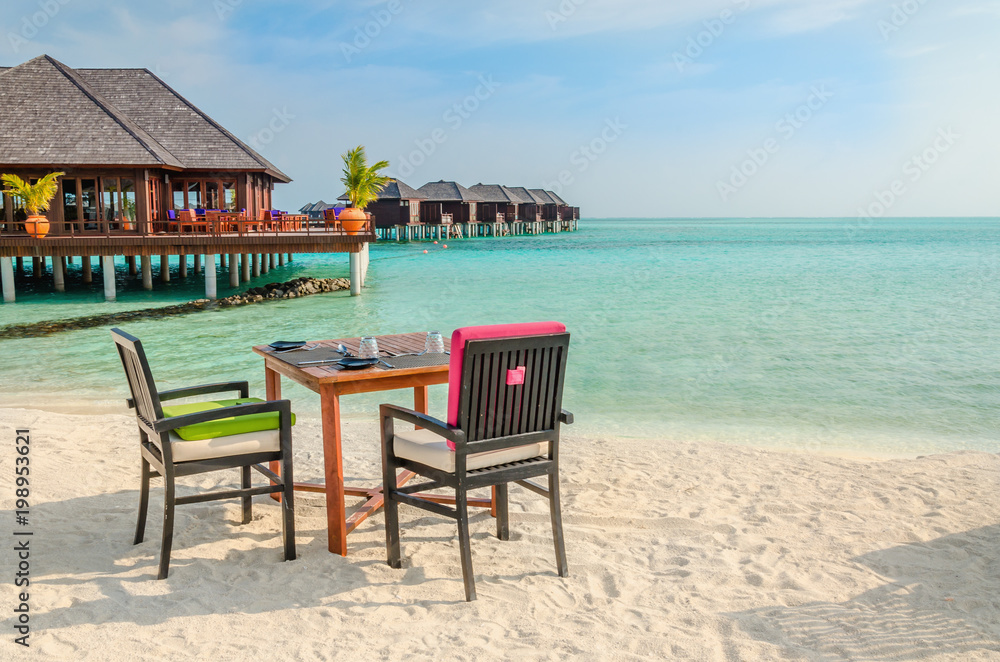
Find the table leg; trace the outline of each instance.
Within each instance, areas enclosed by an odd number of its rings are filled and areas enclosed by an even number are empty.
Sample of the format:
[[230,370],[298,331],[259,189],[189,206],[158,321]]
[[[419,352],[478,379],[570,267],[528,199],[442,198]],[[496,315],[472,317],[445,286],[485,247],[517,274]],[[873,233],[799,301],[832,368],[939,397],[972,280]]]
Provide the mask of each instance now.
[[[281,374],[269,368],[265,367],[266,399],[269,401],[281,399]],[[273,461],[268,464],[271,471],[280,476],[281,474],[281,463],[277,461]],[[272,493],[271,498],[281,503],[281,493]],[[272,480],[271,485],[275,484]]]
[[[414,389],[414,410],[418,412],[426,414],[428,413],[429,394],[429,386],[416,386]],[[416,427],[417,430],[421,429],[420,427]]]
[[332,385],[321,385],[320,392],[322,415],[322,430],[325,472],[325,487],[328,529],[328,550],[345,557],[347,552],[347,533],[342,448],[339,396]]

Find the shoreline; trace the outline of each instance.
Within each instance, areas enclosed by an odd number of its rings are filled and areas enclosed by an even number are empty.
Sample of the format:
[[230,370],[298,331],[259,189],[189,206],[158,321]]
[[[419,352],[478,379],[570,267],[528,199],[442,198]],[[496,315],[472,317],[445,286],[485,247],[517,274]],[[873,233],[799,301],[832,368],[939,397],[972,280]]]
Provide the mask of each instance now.
[[[990,451],[975,449],[934,449],[908,452],[865,449],[836,445],[825,446],[798,447],[791,444],[773,444],[735,441],[730,439],[706,437],[702,434],[688,438],[677,438],[664,434],[644,436],[592,432],[576,432],[571,425],[563,432],[574,438],[589,443],[610,438],[630,444],[654,446],[675,443],[704,443],[763,452],[787,453],[810,457],[843,459],[861,462],[887,462],[895,460],[912,460],[954,453],[973,452],[994,454]],[[49,414],[54,416],[111,417],[123,417],[130,420],[135,416],[116,400],[99,400],[97,412],[92,402],[76,401],[63,407],[37,405],[7,400],[8,396],[0,392],[0,413],[20,411],[37,414]],[[351,425],[366,426],[377,431],[377,417],[373,410],[367,413],[342,412],[342,419]],[[320,415],[297,410],[297,416],[304,421],[317,426],[320,422]]]

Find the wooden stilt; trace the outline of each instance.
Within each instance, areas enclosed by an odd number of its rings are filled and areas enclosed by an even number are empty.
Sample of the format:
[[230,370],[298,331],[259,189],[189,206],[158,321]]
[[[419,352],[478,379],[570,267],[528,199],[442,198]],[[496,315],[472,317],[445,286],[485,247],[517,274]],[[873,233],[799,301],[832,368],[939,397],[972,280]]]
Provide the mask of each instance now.
[[142,255],[141,259],[142,283],[145,290],[153,290],[151,264],[151,256]]

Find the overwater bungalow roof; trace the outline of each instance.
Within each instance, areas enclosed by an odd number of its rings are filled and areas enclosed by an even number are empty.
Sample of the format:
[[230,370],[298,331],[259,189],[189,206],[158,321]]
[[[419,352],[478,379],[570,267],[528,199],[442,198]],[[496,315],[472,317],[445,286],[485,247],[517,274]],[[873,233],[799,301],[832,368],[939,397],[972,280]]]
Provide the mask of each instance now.
[[136,166],[190,169],[262,171],[283,182],[291,181],[287,175],[200,110],[146,69],[73,69],[44,54],[15,67],[0,70],[0,163],[9,165],[112,166]]
[[501,185],[485,185],[481,183],[468,188],[470,192],[481,197],[481,202],[495,203],[519,204],[522,202],[520,197],[512,191]]
[[428,183],[419,188],[417,191],[424,195],[426,200],[430,202],[482,202],[481,197],[458,183],[451,181],[439,180],[441,181]]
[[333,205],[330,205],[321,200],[320,201],[303,206],[299,211],[305,214],[325,211],[325,210],[333,207]]
[[[401,181],[393,179],[379,192],[378,200],[423,200],[426,196]],[[337,199],[343,201],[348,200],[346,192]]]
[[531,193],[542,202],[539,204],[559,204],[554,200],[553,200],[545,190],[541,189],[530,189],[530,193]]
[[558,204],[564,206],[568,206],[568,203],[558,195],[552,191],[546,190],[548,197]]
[[537,196],[533,194],[525,187],[507,187],[507,189],[516,195],[520,200],[520,204],[534,204],[536,205],[545,204],[545,202]]

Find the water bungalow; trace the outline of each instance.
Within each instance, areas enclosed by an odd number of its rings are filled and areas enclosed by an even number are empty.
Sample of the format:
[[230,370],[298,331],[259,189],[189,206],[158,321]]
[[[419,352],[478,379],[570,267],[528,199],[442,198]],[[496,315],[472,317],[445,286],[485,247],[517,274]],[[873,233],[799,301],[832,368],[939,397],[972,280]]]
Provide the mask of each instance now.
[[520,220],[518,214],[518,207],[520,203],[520,198],[504,186],[500,185],[485,185],[480,183],[468,188],[472,193],[482,198],[479,208],[478,217],[485,222],[493,220],[499,223],[504,223],[510,221]]
[[[421,222],[421,203],[426,199],[425,195],[399,180],[393,179],[381,190],[376,201],[369,204],[365,209],[372,214],[376,229],[387,229],[401,226],[406,227],[419,226]],[[347,201],[347,195],[343,194],[338,200]]]
[[318,202],[305,205],[299,210],[301,214],[307,215],[310,220],[320,220],[324,219],[324,212],[328,209],[334,208],[334,205],[327,204],[322,200],[318,201]]
[[[544,199],[525,188],[478,184],[467,189],[453,182],[434,182],[421,187],[420,191],[439,200],[424,199],[421,209],[422,223],[406,226],[376,221],[378,238],[384,240],[406,241],[424,239],[449,239],[453,237],[504,236],[547,233],[578,230],[579,209],[570,207],[560,198],[550,191]],[[437,216],[443,216],[444,222],[436,222]],[[542,216],[547,208],[548,218]],[[466,202],[459,202],[460,196]]]
[[579,219],[579,209],[571,206],[553,191],[545,190],[551,200],[552,199],[557,205],[557,218],[561,221],[573,221]]
[[[180,256],[180,277],[187,277],[190,257],[196,274],[204,271],[206,298],[216,297],[216,255],[228,267],[231,287],[282,264],[295,253],[350,253],[352,294],[360,294],[369,243],[376,239],[372,226],[351,235],[334,224],[310,223],[305,216],[271,213],[273,188],[292,179],[146,69],[73,69],[48,56],[41,56],[15,67],[0,67],[0,171],[31,180],[56,171],[65,172],[47,217],[51,228],[45,236],[29,233],[18,200],[4,194],[0,231],[0,271],[5,301],[14,301],[15,275],[41,277],[49,260],[55,290],[64,290],[66,261],[81,256],[84,282],[90,282],[93,256],[101,257],[106,299],[115,299],[114,256],[124,256],[133,275],[139,258],[144,288],[152,289],[151,257],[160,255],[160,278],[169,281],[169,256]],[[25,275],[25,258],[33,263]]]
[[542,221],[541,207],[546,203],[534,194],[528,189],[524,187],[508,187],[506,188],[520,199],[519,208],[520,220],[528,222],[538,222]]
[[481,201],[479,197],[457,182],[441,180],[437,182],[428,183],[418,189],[418,192],[424,196],[424,200],[420,207],[420,219],[423,224],[435,224],[476,223],[477,219],[477,205]]

